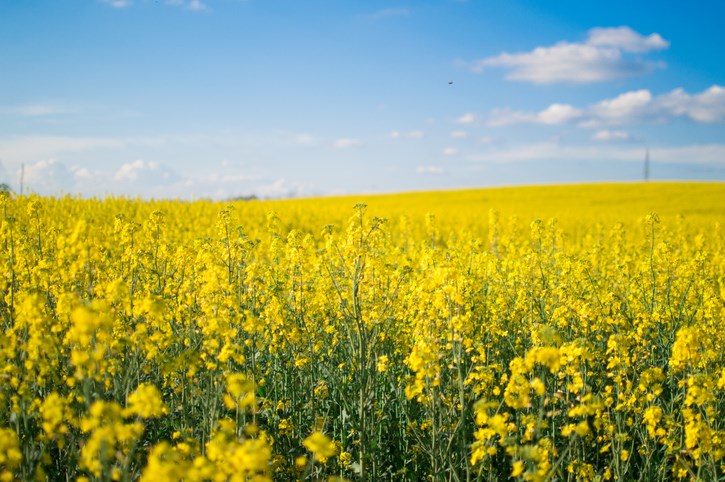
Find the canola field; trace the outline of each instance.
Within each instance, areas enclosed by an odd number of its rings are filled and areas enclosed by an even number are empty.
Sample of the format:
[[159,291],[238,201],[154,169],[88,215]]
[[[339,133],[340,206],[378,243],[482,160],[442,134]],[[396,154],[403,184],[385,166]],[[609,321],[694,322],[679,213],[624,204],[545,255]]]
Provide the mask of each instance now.
[[484,481],[725,480],[725,184],[650,183],[536,187],[234,203],[0,196],[0,324],[0,480],[165,481]]

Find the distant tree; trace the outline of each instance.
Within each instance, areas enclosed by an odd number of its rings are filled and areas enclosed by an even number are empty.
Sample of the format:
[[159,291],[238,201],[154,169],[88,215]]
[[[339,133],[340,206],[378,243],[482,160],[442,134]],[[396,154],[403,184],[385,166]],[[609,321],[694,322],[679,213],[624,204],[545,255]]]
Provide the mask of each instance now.
[[0,183],[0,192],[4,192],[8,193],[11,191],[11,187],[6,183]]
[[258,199],[256,195],[252,194],[250,195],[245,195],[237,196],[229,198],[230,201],[253,201]]

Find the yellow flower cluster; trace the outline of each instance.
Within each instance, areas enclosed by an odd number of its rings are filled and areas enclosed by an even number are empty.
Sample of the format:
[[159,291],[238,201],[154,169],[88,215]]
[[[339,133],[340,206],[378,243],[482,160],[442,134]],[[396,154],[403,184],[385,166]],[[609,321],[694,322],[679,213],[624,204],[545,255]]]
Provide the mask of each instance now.
[[232,203],[21,197],[0,193],[0,480],[375,481],[723,480],[725,470],[725,246],[722,228],[725,187],[721,184],[652,184],[515,188],[382,196]]
[[7,482],[14,480],[13,473],[21,464],[23,458],[20,449],[17,435],[13,430],[6,428],[0,428],[0,480]]
[[327,459],[337,454],[338,450],[334,442],[322,433],[317,431],[312,434],[303,440],[303,446],[311,452],[312,452],[315,460],[318,461],[323,462]]

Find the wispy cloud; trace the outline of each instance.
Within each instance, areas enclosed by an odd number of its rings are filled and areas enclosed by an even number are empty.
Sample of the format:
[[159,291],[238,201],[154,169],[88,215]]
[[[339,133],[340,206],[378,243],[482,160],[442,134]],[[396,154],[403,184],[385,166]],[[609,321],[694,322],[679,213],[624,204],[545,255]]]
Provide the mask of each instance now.
[[64,153],[84,151],[106,148],[119,148],[130,141],[114,138],[75,137],[63,136],[24,136],[5,139],[0,138],[0,158],[11,160],[15,162],[34,161],[40,158],[54,158]]
[[457,148],[453,147],[447,147],[443,149],[443,154],[446,156],[451,157],[456,156],[459,154],[459,150]]
[[475,115],[472,113],[466,113],[456,119],[456,123],[464,125],[473,123],[477,120],[476,119]]
[[389,136],[393,139],[421,139],[426,136],[423,131],[417,130],[413,130],[405,132],[397,131],[392,131]]
[[189,10],[196,11],[203,11],[208,9],[208,7],[206,4],[199,0],[192,0],[188,5]]
[[565,123],[580,118],[582,114],[582,111],[568,104],[553,103],[546,109],[537,114],[537,122],[544,124],[553,125]]
[[226,174],[213,173],[203,176],[196,176],[194,179],[200,183],[207,184],[241,183],[259,180],[259,176],[238,174]]
[[333,147],[337,149],[344,149],[356,147],[363,145],[358,139],[350,138],[341,138],[333,141]]
[[451,131],[448,135],[452,138],[459,139],[463,139],[467,137],[467,131],[457,130],[455,131]]
[[182,198],[188,199],[202,197],[221,199],[242,195],[254,194],[267,197],[280,197],[312,193],[311,187],[282,180],[274,181],[262,179],[256,176],[233,173],[212,173],[201,176],[184,176],[160,162],[139,159],[123,164],[116,169],[92,169],[87,167],[73,166],[69,167],[63,162],[50,158],[26,164],[24,173],[25,183],[25,191],[46,195],[71,194],[81,193],[86,196],[118,195],[151,197]]
[[163,167],[158,163],[153,161],[147,161],[139,159],[132,162],[124,164],[116,172],[113,177],[115,181],[122,182],[130,182],[134,183],[142,180],[146,180],[152,177],[155,182],[161,182],[166,183],[178,180],[179,176],[171,170]]
[[24,170],[24,191],[42,194],[50,194],[67,193],[71,191],[74,183],[74,173],[62,163],[52,158],[42,160],[28,164]]
[[74,113],[79,111],[78,108],[52,103],[30,103],[32,104],[27,104],[9,107],[0,107],[0,114],[7,114],[25,117],[43,117]]
[[497,109],[493,110],[487,124],[495,127],[521,123],[535,123],[549,125],[554,125],[566,123],[581,117],[584,112],[568,104],[564,104],[554,103],[542,111],[534,113],[514,111],[510,109]]
[[670,42],[664,39],[657,32],[647,36],[639,34],[627,26],[612,28],[594,28],[590,30],[587,42],[590,45],[601,47],[614,47],[626,52],[641,53],[657,50],[665,49],[670,46]]
[[479,72],[490,67],[497,67],[508,69],[507,79],[542,84],[549,84],[562,82],[575,83],[586,83],[607,81],[644,74],[663,64],[644,60],[628,54],[641,54],[668,48],[670,43],[656,33],[645,36],[627,26],[610,28],[596,28],[589,30],[587,40],[583,42],[560,42],[551,46],[540,46],[529,52],[515,53],[504,53],[473,62],[471,66],[472,70]]
[[608,125],[614,125],[634,122],[648,116],[646,112],[653,113],[653,97],[650,91],[645,89],[636,91],[632,91],[621,94],[614,98],[601,101],[589,108],[590,118],[582,124],[589,126]]
[[586,107],[579,108],[566,104],[555,103],[540,112],[522,112],[505,108],[492,110],[487,122],[489,126],[503,126],[512,124],[531,123],[554,125],[572,123],[588,128],[598,128],[649,122],[666,122],[675,118],[685,118],[698,123],[714,123],[725,122],[725,87],[714,85],[704,91],[689,95],[682,87],[656,97],[647,89],[626,92],[610,99],[606,99]]
[[411,13],[410,9],[406,8],[386,8],[375,12],[369,15],[369,17],[373,18],[396,17],[400,17],[409,16]]
[[[201,0],[165,0],[164,3],[166,5],[183,8],[192,11],[205,11],[209,10],[209,6]],[[132,6],[134,2],[131,0],[99,0],[100,2],[115,8],[123,8]]]
[[89,181],[96,177],[97,177],[98,173],[94,172],[87,168],[83,167],[77,167],[74,169],[72,169],[75,179],[81,181]]
[[319,144],[319,141],[315,137],[310,134],[306,133],[301,133],[293,135],[293,142],[298,145],[305,146],[315,146]]
[[643,122],[664,122],[674,118],[683,117],[698,123],[712,123],[725,122],[725,87],[714,85],[704,91],[696,94],[689,94],[681,88],[676,89],[668,93],[657,96],[653,96],[649,90],[644,89],[624,93],[612,99],[604,100],[590,107],[587,114],[588,119],[582,124],[587,127],[596,127],[606,125],[622,125]]
[[296,146],[311,147],[320,146],[320,141],[318,138],[307,132],[284,132],[279,142],[287,144],[290,143]]
[[115,8],[122,8],[127,7],[131,5],[131,1],[129,0],[100,0],[101,2],[109,5]]
[[193,11],[205,11],[209,9],[209,8],[205,3],[200,0],[166,0],[165,3],[172,6],[184,8]]
[[416,174],[429,175],[442,175],[448,173],[444,168],[437,166],[416,166]]
[[[625,161],[642,162],[644,158],[644,151],[642,146],[608,144],[586,145],[563,145],[557,142],[548,142],[544,143],[526,144],[503,149],[492,149],[469,157],[468,161],[503,163],[529,161],[546,161],[550,162],[569,161],[592,161],[596,162]],[[684,165],[689,164],[718,166],[725,167],[725,144],[700,144],[686,146],[650,148],[650,155],[653,162]]]
[[598,130],[592,137],[593,140],[605,142],[612,141],[628,141],[633,139],[632,135],[629,132],[620,130],[613,130]]
[[287,197],[297,197],[309,195],[315,192],[314,187],[306,184],[287,180],[284,178],[280,178],[271,182],[263,183],[256,186],[254,190],[256,194],[262,197],[274,198]]

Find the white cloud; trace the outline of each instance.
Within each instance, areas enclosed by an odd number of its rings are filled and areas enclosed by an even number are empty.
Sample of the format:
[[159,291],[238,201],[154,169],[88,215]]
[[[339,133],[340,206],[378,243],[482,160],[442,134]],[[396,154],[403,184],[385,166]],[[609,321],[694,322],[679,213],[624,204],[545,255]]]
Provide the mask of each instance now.
[[115,174],[113,178],[117,181],[130,181],[132,182],[137,180],[142,170],[154,170],[158,166],[153,162],[147,164],[144,160],[137,160],[123,165]]
[[712,123],[725,122],[725,87],[714,85],[701,93],[689,94],[680,88],[658,96],[653,96],[649,90],[644,89],[626,92],[610,99],[606,99],[584,108],[577,108],[571,105],[554,103],[541,112],[521,112],[505,108],[492,110],[486,123],[491,126],[501,126],[524,123],[533,123],[555,125],[576,122],[580,127],[591,128],[598,128],[648,122],[666,122],[675,118],[682,117],[698,123]]
[[260,179],[256,176],[252,175],[211,173],[203,176],[183,177],[177,181],[164,187],[166,191],[174,197],[190,198],[194,199],[200,197],[209,197],[217,199],[224,199],[241,196],[248,196],[254,194],[260,194],[254,192],[254,185]]
[[466,113],[456,119],[456,123],[465,125],[466,124],[471,124],[475,122],[476,118],[474,114],[472,113]]
[[217,173],[213,173],[208,175],[194,178],[194,182],[201,184],[215,184],[240,183],[258,180],[258,177],[249,175],[231,174],[226,174],[222,175]]
[[290,182],[283,178],[281,178],[269,183],[258,185],[253,189],[258,196],[265,198],[273,198],[298,197],[312,194],[314,190],[311,186],[302,184],[297,182]]
[[357,139],[351,138],[341,138],[334,141],[333,146],[338,149],[344,149],[356,147],[360,146],[361,142]]
[[705,123],[713,123],[725,121],[725,87],[714,85],[701,93],[692,95],[688,94],[681,88],[675,90],[658,98],[657,102],[659,109],[670,112],[673,115],[680,115],[688,117],[695,121]]
[[628,132],[620,130],[610,131],[612,130],[598,130],[592,137],[593,140],[600,141],[627,141],[632,139],[632,136]]
[[133,141],[113,138],[100,138],[53,136],[27,136],[2,139],[0,137],[0,158],[10,160],[16,163],[31,161],[35,161],[40,158],[56,157],[64,153],[109,148],[118,148]]
[[674,118],[683,117],[698,123],[712,123],[725,122],[725,88],[714,85],[699,94],[689,94],[680,88],[659,96],[654,96],[647,90],[641,90],[624,93],[612,99],[599,102],[588,109],[588,119],[582,124],[586,127],[594,127],[610,125],[622,125],[640,122],[665,122]]
[[[591,161],[598,162],[623,161],[642,162],[644,158],[644,148],[640,146],[625,146],[613,144],[595,145],[562,145],[556,142],[549,142],[525,145],[519,145],[505,149],[494,149],[469,157],[470,161],[503,163],[529,161]],[[672,147],[650,148],[650,157],[653,163],[710,165],[714,166],[725,167],[725,144],[702,144],[696,145]]]
[[[218,182],[222,182],[235,183],[243,182],[256,181],[258,177],[254,176],[246,176],[242,174],[226,174],[226,175],[218,177]],[[210,180],[211,183],[216,181],[213,176]]]
[[170,169],[163,167],[157,162],[139,159],[129,163],[123,164],[120,169],[116,171],[113,177],[114,181],[122,182],[137,183],[141,182],[145,184],[151,183],[156,184],[166,184],[177,181],[181,178]]
[[[240,194],[240,189],[252,193],[255,189],[255,177],[235,174],[220,175],[213,173],[205,176],[183,177],[158,163],[138,160],[123,165],[116,171],[97,171],[84,167],[74,166],[69,168],[63,163],[52,158],[26,164],[24,172],[24,191],[47,195],[57,195],[67,193],[82,193],[86,196],[120,195],[131,196],[183,198],[206,196],[222,199]],[[269,186],[262,184],[260,188],[263,192],[271,194],[273,190]],[[298,191],[287,187],[280,195]]]
[[700,164],[704,164],[721,166],[725,166],[725,145],[721,144],[706,144],[704,145],[695,145],[665,148],[654,148],[650,149],[650,156],[653,162]]
[[75,179],[83,181],[92,179],[94,177],[94,173],[92,173],[89,169],[85,168],[74,168],[76,169],[72,169],[73,173]]
[[123,8],[131,5],[131,2],[128,0],[101,0],[103,4],[104,3],[107,4],[115,8]]
[[449,133],[449,136],[453,138],[460,139],[466,138],[467,136],[467,132],[460,130],[456,130],[458,131],[453,131]]
[[446,170],[444,168],[437,166],[416,166],[416,173],[420,174],[429,175],[441,175],[446,173]]
[[199,0],[192,0],[188,5],[189,10],[196,11],[200,11],[207,10],[208,8],[206,4]]
[[74,174],[62,163],[53,158],[42,160],[25,165],[23,175],[23,191],[41,194],[58,194],[70,192],[71,187],[74,181]]
[[[48,158],[39,161],[24,163],[24,191],[47,195],[57,195],[67,193],[76,194],[80,193],[84,196],[103,196],[111,194],[118,196],[136,196],[162,198],[179,198],[192,199],[202,197],[208,197],[216,199],[226,199],[237,196],[255,194],[261,197],[278,197],[299,196],[316,194],[314,186],[282,179],[272,180],[261,178],[257,173],[226,168],[221,172],[213,172],[203,175],[182,175],[158,162],[139,159],[123,164],[116,170],[103,169],[97,170],[90,164],[70,166],[54,158]],[[16,182],[20,176],[20,165],[10,173]],[[0,182],[8,182],[7,176],[0,176]],[[4,172],[0,163],[0,175]],[[20,187],[14,183],[12,187]]]
[[446,156],[450,156],[449,157],[458,155],[459,154],[459,150],[457,148],[453,147],[447,147],[443,150],[443,154]]
[[583,113],[581,111],[568,104],[563,104],[555,103],[550,105],[547,109],[538,113],[537,116],[538,121],[543,124],[554,125],[569,122],[580,117]]
[[660,64],[644,61],[624,54],[636,52],[643,53],[668,47],[669,43],[658,34],[644,36],[627,27],[590,29],[587,41],[580,43],[560,42],[551,46],[537,47],[530,52],[516,53],[504,53],[473,62],[471,66],[472,70],[479,72],[488,67],[498,67],[510,69],[506,79],[543,84],[548,84],[560,82],[581,83],[608,81],[643,74],[652,70]]
[[[165,0],[164,3],[171,6],[183,8],[193,11],[205,11],[209,9],[208,5],[201,0]],[[130,0],[100,0],[101,2],[116,8],[122,8],[131,6],[134,3]]]
[[512,124],[527,123],[535,123],[537,117],[535,113],[527,113],[515,111],[509,108],[494,108],[491,112],[486,123],[490,126],[495,127],[499,127]]
[[655,33],[648,36],[644,36],[625,26],[620,27],[608,28],[594,28],[589,31],[587,43],[594,46],[612,47],[617,48],[627,52],[642,53],[654,50],[666,49],[670,46],[670,42],[662,38],[659,34]]
[[554,103],[542,111],[535,113],[529,113],[514,111],[510,109],[496,109],[492,110],[491,115],[487,123],[491,126],[501,126],[522,123],[533,123],[549,125],[557,125],[566,123],[581,117],[583,113],[581,110],[567,104]]
[[313,136],[309,134],[305,133],[300,133],[293,136],[293,143],[304,146],[314,146],[319,144],[318,140]]
[[412,130],[407,132],[393,131],[389,134],[392,139],[420,139],[424,137],[424,132],[419,130]]
[[642,90],[626,92],[612,99],[604,100],[596,104],[589,109],[591,120],[586,123],[595,125],[600,124],[619,124],[625,122],[629,119],[641,118],[647,108],[652,104],[652,95],[647,89]]

